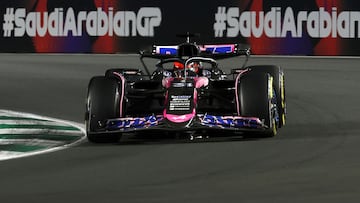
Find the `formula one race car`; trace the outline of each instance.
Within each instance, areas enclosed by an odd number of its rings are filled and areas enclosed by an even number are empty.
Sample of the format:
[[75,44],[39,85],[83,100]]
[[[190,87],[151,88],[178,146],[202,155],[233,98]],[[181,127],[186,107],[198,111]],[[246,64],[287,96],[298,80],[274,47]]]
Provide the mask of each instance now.
[[[175,46],[153,46],[153,51],[140,51],[140,60],[144,66],[146,73],[136,69],[108,69],[104,76],[93,77],[89,82],[85,118],[87,137],[91,142],[117,142],[123,133],[132,132],[138,133],[146,131],[184,133],[202,133],[227,131],[250,136],[254,134],[271,137],[277,134],[277,129],[285,125],[286,112],[284,78],[284,71],[278,66],[269,65],[255,66],[245,66],[246,60],[243,66],[237,69],[232,69],[230,73],[225,73],[216,60],[244,55],[247,59],[250,54],[250,48],[240,49],[240,44],[199,45],[190,42],[191,34],[185,34],[186,42]],[[149,69],[144,62],[144,58],[151,58],[158,59],[154,72],[150,73]]]

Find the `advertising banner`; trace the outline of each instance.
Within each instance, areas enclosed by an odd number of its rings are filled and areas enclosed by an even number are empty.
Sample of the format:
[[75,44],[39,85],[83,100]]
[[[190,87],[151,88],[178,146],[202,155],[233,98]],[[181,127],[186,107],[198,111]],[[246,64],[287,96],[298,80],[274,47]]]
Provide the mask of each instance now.
[[255,0],[230,0],[226,1],[206,0],[196,1],[184,0],[180,1],[112,0],[14,0],[0,2],[0,18],[2,25],[0,29],[0,52],[51,53],[133,53],[149,47],[153,44],[171,45],[184,42],[184,39],[175,38],[176,34],[182,34],[187,32],[199,33],[201,37],[192,39],[199,43],[244,43],[250,46],[253,54],[306,55],[359,55],[360,19],[360,1],[351,0],[313,0],[291,1]]

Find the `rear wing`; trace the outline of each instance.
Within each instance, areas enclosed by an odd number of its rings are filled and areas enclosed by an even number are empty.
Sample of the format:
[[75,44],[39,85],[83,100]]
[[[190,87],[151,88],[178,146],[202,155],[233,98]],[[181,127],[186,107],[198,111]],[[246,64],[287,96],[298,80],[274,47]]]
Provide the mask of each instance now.
[[[199,50],[197,50],[198,54],[192,56],[206,57],[216,59],[221,59],[234,57],[243,55],[248,56],[250,55],[250,48],[240,48],[240,44],[210,44],[206,45],[198,45],[194,46]],[[168,45],[164,46],[160,45],[154,45],[151,51],[152,52],[141,51],[140,53],[141,57],[147,57],[160,59],[173,58],[179,57],[179,47],[182,45]]]

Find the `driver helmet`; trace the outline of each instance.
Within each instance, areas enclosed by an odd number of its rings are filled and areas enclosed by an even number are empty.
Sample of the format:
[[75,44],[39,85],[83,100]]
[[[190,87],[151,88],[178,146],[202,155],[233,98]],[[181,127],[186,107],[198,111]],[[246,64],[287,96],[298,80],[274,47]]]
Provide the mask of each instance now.
[[180,70],[184,69],[184,64],[180,62],[176,62],[178,61],[174,62],[174,70]]
[[182,72],[184,68],[184,64],[180,62],[175,61],[173,65],[174,65],[173,70],[174,68],[174,73],[176,77],[181,77],[181,70]]
[[192,62],[188,64],[187,67],[190,71],[197,73],[199,73],[199,69],[200,69],[202,65],[201,62]]

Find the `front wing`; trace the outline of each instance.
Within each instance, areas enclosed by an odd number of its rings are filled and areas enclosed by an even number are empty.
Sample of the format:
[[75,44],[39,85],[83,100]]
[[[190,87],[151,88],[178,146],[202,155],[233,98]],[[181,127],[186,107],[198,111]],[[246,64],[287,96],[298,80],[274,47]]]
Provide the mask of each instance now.
[[100,132],[118,133],[128,132],[132,132],[148,130],[178,131],[214,130],[218,130],[245,131],[262,131],[270,128],[264,124],[259,118],[252,117],[230,116],[219,116],[204,114],[202,115],[200,114],[195,116],[192,120],[182,125],[175,123],[170,122],[161,115],[153,115],[142,117],[131,117],[111,119],[105,121],[103,127]]

